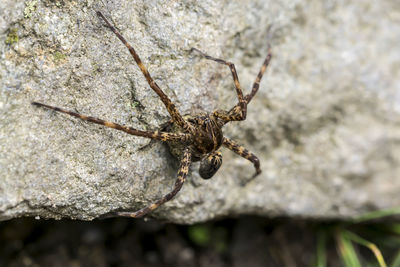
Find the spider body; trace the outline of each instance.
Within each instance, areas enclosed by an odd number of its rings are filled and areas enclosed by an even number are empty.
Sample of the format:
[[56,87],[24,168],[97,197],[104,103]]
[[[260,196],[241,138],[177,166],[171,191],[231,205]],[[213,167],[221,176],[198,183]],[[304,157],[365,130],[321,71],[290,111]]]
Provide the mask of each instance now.
[[153,139],[165,142],[169,145],[171,153],[180,161],[180,166],[175,184],[171,191],[153,203],[135,212],[125,212],[121,211],[112,213],[112,215],[136,218],[144,216],[166,202],[170,200],[179,192],[187,177],[191,162],[200,161],[199,173],[202,178],[207,179],[211,178],[218,170],[222,163],[222,153],[218,151],[221,146],[225,147],[253,163],[256,170],[254,177],[261,173],[260,164],[259,159],[252,153],[232,140],[222,135],[222,128],[227,122],[245,120],[247,112],[247,106],[259,89],[259,85],[262,77],[272,57],[269,45],[268,48],[268,53],[255,80],[251,91],[248,95],[243,95],[234,64],[220,59],[209,56],[194,48],[191,50],[198,53],[205,58],[227,66],[230,68],[239,102],[228,111],[219,109],[209,113],[204,112],[193,115],[181,115],[173,103],[152,78],[150,74],[134,49],[116,29],[109,22],[101,12],[96,13],[107,25],[110,29],[127,48],[153,91],[158,95],[170,114],[171,119],[165,129],[161,131],[145,131],[107,121],[94,117],[82,115],[78,113],[57,107],[37,102],[32,102],[32,104],[76,117],[83,120],[94,123],[125,132],[132,135]]
[[[222,121],[209,113],[200,113],[193,116],[189,114],[182,117],[192,126],[193,132],[192,134],[193,138],[186,144],[176,141],[167,141],[170,151],[177,159],[181,159],[185,148],[188,147],[192,155],[192,162],[202,161],[201,162],[199,173],[202,178],[207,179],[211,178],[216,172],[222,164],[222,156],[220,152],[214,153],[221,147],[223,140],[222,126],[224,125]],[[172,122],[172,126],[166,128],[167,131],[174,132],[182,132],[182,129],[176,124]]]

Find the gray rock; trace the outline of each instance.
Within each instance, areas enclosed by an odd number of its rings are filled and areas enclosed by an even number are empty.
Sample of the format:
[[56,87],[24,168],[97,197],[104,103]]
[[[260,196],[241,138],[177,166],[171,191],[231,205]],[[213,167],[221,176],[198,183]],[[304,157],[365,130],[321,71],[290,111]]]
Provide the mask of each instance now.
[[100,10],[112,21],[135,48],[157,82],[183,114],[218,108],[229,108],[237,102],[229,69],[190,54],[188,49],[196,47],[209,54],[235,62],[243,89],[248,93],[267,52],[267,28],[272,25],[271,36],[273,59],[261,84],[261,89],[249,106],[247,121],[228,125],[224,132],[260,157],[263,173],[251,182],[245,183],[254,171],[251,163],[223,148],[224,164],[212,180],[202,180],[197,173],[198,165],[194,163],[188,180],[176,198],[150,215],[158,218],[180,223],[191,223],[209,220],[217,217],[247,214],[312,217],[317,218],[340,218],[357,215],[367,211],[400,206],[400,121],[399,117],[400,107],[400,6],[398,1],[306,1],[140,1],[28,1],[2,0],[0,7],[0,220],[28,216],[90,220],[114,210],[137,210],[168,192],[174,183],[178,165],[164,144],[84,122],[68,116],[31,106],[30,102],[34,100],[66,108],[140,129],[156,129],[169,119],[169,115],[155,93],[151,90],[126,49],[96,16],[95,11]]

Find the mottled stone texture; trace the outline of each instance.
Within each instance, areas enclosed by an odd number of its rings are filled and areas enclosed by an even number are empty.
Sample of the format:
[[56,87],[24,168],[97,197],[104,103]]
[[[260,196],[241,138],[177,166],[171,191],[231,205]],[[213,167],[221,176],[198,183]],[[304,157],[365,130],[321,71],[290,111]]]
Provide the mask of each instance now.
[[31,106],[32,99],[142,129],[155,129],[170,117],[155,93],[151,90],[126,49],[96,16],[95,11],[100,10],[111,20],[136,49],[157,82],[183,113],[231,107],[237,101],[229,68],[199,58],[188,52],[193,46],[213,55],[235,62],[243,89],[248,92],[267,52],[267,28],[271,26],[272,62],[261,84],[261,89],[249,106],[247,121],[229,124],[224,131],[226,135],[243,144],[260,157],[263,173],[256,179],[243,186],[254,170],[250,163],[223,148],[224,164],[213,179],[205,181],[198,176],[198,164],[194,164],[188,180],[177,197],[152,214],[158,218],[180,223],[191,223],[240,214],[256,214],[268,216],[297,216],[319,218],[340,218],[357,215],[367,211],[400,205],[400,49],[400,5],[398,0],[306,1],[273,0],[195,1],[29,1],[1,0],[0,8],[0,220],[23,216],[38,216],[48,218],[72,218],[89,220],[116,209],[135,210],[166,193],[174,185],[178,164],[163,144],[84,122],[67,116]]

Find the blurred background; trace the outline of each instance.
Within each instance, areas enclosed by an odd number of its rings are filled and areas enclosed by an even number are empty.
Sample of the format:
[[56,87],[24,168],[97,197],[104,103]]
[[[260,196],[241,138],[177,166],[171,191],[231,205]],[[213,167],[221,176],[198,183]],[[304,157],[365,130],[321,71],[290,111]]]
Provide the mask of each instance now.
[[[150,220],[111,219],[86,222],[65,220],[59,221],[36,220],[32,218],[18,219],[0,223],[0,266],[206,266],[261,266],[292,266],[400,266],[400,224],[375,221],[367,223],[367,217],[358,222],[318,221],[286,218],[274,219],[247,216],[191,225],[183,225],[171,224]],[[384,214],[373,214],[369,219],[379,217]]]

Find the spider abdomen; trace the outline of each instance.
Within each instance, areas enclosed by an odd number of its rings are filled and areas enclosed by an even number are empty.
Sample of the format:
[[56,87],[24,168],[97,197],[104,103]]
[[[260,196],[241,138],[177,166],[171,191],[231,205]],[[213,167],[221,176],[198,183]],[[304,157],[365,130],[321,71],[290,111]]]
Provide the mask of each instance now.
[[212,153],[211,153],[202,159],[200,163],[199,173],[202,178],[205,179],[209,179],[213,177],[214,175],[218,170],[222,164],[222,156],[221,152],[217,151],[216,151]]

